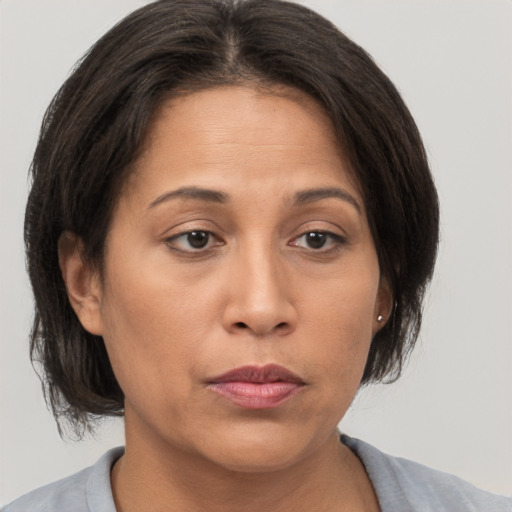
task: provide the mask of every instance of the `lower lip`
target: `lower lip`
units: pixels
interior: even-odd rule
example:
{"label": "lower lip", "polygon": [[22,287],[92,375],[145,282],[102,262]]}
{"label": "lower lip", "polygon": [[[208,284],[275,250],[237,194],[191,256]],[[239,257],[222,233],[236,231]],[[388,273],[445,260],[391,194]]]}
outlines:
{"label": "lower lip", "polygon": [[302,384],[289,382],[271,382],[263,383],[241,382],[238,381],[234,382],[211,383],[208,388],[239,406],[248,409],[269,409],[277,407],[293,397],[303,389]]}

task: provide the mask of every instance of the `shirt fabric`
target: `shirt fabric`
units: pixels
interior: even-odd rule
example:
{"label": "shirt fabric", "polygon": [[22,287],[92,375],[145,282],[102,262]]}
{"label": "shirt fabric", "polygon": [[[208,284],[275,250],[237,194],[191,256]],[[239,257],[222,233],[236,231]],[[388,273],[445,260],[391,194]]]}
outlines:
{"label": "shirt fabric", "polygon": [[[382,512],[512,512],[512,498],[497,495],[481,490],[454,476],[431,469],[411,461],[385,454],[374,447],[362,441],[342,435],[340,440],[351,449],[360,459],[365,467],[376,493]],[[116,460],[121,457],[124,451],[122,446],[109,451],[100,458],[96,464],[73,475],[28,493],[5,507],[2,512],[116,512],[110,482],[110,471]]]}

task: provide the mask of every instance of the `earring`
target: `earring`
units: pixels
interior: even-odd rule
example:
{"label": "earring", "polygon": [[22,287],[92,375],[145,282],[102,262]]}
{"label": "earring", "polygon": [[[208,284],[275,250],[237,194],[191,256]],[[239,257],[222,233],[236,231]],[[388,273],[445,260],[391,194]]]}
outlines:
{"label": "earring", "polygon": [[383,319],[384,319],[382,315],[378,315],[377,319],[377,323],[378,321],[379,323],[383,321]]}

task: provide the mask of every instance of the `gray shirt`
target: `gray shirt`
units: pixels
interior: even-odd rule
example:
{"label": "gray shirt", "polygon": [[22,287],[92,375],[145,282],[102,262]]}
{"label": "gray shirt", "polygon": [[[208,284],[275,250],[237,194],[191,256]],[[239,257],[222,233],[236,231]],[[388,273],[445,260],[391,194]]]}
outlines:
{"label": "gray shirt", "polygon": [[[341,439],[360,459],[364,465],[375,490],[382,512],[512,512],[512,499],[483,491],[456,477],[401,458],[392,457],[359,440],[343,435]],[[110,471],[113,464],[123,453],[123,447],[110,450],[101,457],[95,465],[66,478],[26,494],[3,509],[3,512],[116,512],[110,484]]]}

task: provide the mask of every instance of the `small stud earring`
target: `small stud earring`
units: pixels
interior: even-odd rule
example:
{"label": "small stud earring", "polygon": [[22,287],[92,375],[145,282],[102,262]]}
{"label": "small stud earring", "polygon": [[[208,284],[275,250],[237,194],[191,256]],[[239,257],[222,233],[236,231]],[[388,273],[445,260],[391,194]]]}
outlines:
{"label": "small stud earring", "polygon": [[383,319],[384,319],[382,315],[379,315],[377,318],[377,322],[379,322],[379,323],[383,321]]}

